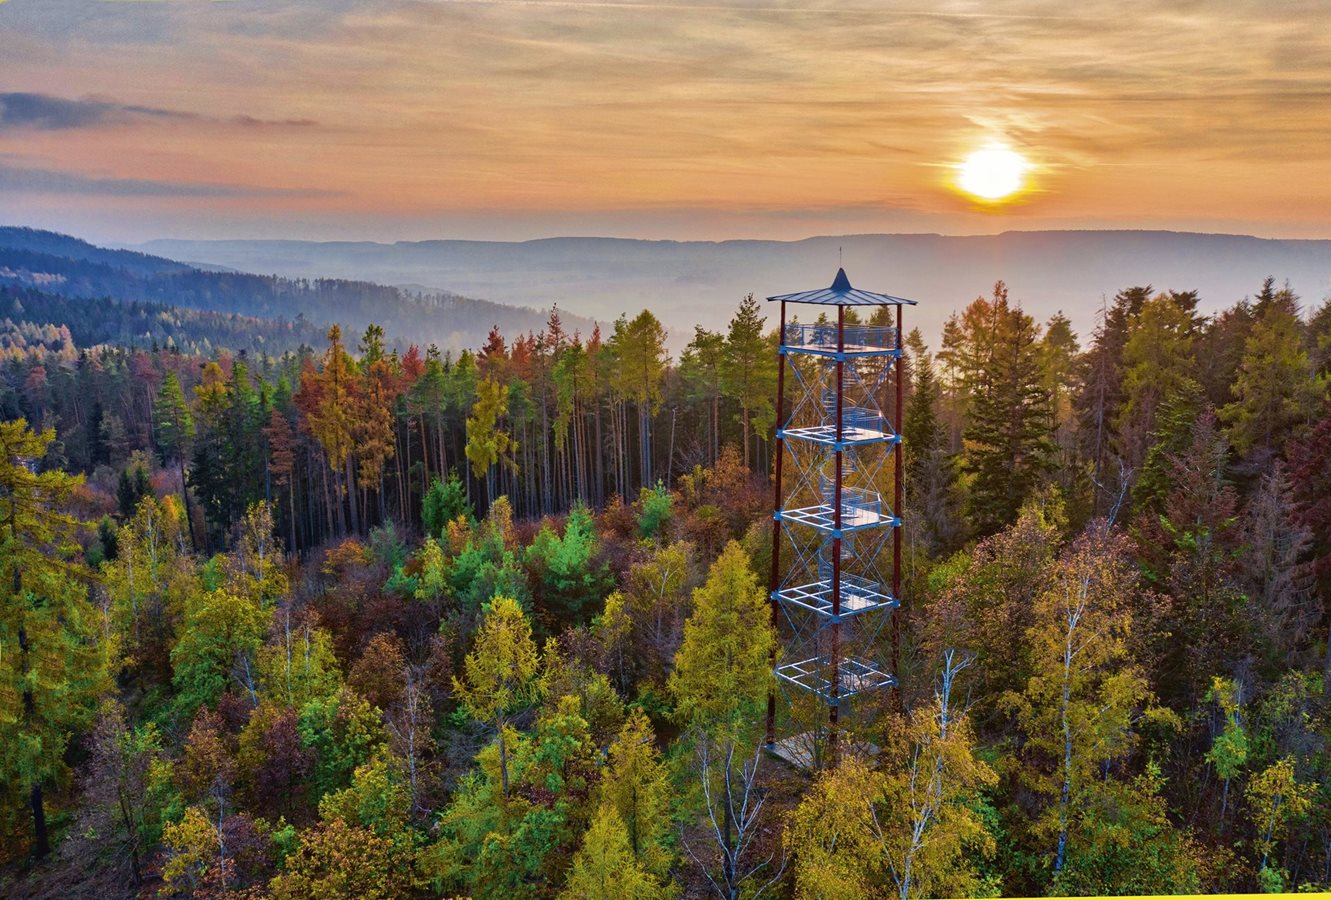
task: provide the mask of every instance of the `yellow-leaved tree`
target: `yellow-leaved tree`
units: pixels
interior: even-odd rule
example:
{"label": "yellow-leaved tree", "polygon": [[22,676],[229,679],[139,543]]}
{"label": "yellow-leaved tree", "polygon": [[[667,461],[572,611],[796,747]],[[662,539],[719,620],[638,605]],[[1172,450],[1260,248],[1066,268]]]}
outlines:
{"label": "yellow-leaved tree", "polygon": [[653,900],[667,896],[667,891],[649,875],[635,857],[626,834],[625,825],[613,805],[603,804],[597,811],[581,848],[575,856],[564,890],[560,896],[565,900]]}
{"label": "yellow-leaved tree", "polygon": [[1258,880],[1264,892],[1283,892],[1289,875],[1278,867],[1271,867],[1271,857],[1281,839],[1287,835],[1292,824],[1300,820],[1309,812],[1317,784],[1297,781],[1294,757],[1287,756],[1277,761],[1252,778],[1246,792],[1250,816],[1256,832],[1255,846],[1261,853]]}
{"label": "yellow-leaved tree", "polygon": [[503,795],[508,796],[509,780],[506,730],[511,716],[535,701],[538,688],[539,660],[529,621],[516,600],[498,595],[490,601],[472,651],[465,657],[463,679],[453,678],[454,689],[463,706],[474,719],[493,723],[497,733]]}
{"label": "yellow-leaved tree", "polygon": [[1027,783],[1047,800],[1032,833],[1047,846],[1055,891],[1072,894],[1121,893],[1192,893],[1198,888],[1195,849],[1186,831],[1174,828],[1161,814],[1160,781],[1150,769],[1136,780],[1123,777],[1124,766],[1137,742],[1137,724],[1148,718],[1161,727],[1174,727],[1178,721],[1170,711],[1157,707],[1142,669],[1133,662],[1132,603],[1143,591],[1137,569],[1129,560],[1125,538],[1103,522],[1096,522],[1066,548],[1055,565],[1050,584],[1035,600],[1032,624],[1027,632],[1034,672],[1022,694],[1007,697],[1025,735]]}
{"label": "yellow-leaved tree", "polygon": [[620,732],[608,749],[608,764],[603,774],[600,789],[601,805],[613,808],[620,822],[632,856],[645,871],[654,877],[665,878],[675,857],[669,844],[671,830],[670,801],[671,792],[667,772],[655,743],[655,735],[649,719],[642,709],[635,707],[629,714]]}
{"label": "yellow-leaved tree", "polygon": [[997,783],[997,775],[975,754],[973,734],[964,708],[954,701],[957,675],[970,665],[970,656],[945,649],[932,703],[915,708],[905,721],[894,720],[887,726],[888,743],[880,757],[888,762],[884,770],[873,770],[864,760],[851,756],[822,774],[795,811],[784,835],[788,851],[795,855],[795,891],[798,897],[856,897],[894,895],[901,899],[938,896],[984,896],[994,892],[978,871],[977,861],[994,853],[995,845],[980,813],[981,792]]}
{"label": "yellow-leaved tree", "polygon": [[744,884],[764,870],[768,860],[753,853],[764,803],[756,778],[762,754],[755,729],[762,718],[772,678],[771,655],[775,648],[775,635],[765,594],[740,543],[731,540],[711,568],[706,582],[693,592],[693,613],[685,623],[683,640],[667,685],[675,700],[677,719],[688,728],[697,758],[697,774],[710,834],[715,836],[722,866],[717,874],[703,868],[714,889],[724,897],[737,898]]}
{"label": "yellow-leaved tree", "polygon": [[50,852],[42,787],[65,768],[63,760],[70,735],[91,725],[99,699],[110,687],[101,615],[88,598],[87,572],[76,559],[80,550],[75,537],[83,524],[64,510],[79,479],[42,465],[55,430],[31,431],[24,419],[0,423],[0,783],[26,789],[34,823],[34,854],[40,858]]}

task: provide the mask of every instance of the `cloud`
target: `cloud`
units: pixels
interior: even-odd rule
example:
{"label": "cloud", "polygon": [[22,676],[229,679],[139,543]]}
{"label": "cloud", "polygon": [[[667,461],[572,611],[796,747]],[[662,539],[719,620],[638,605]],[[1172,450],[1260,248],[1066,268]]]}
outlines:
{"label": "cloud", "polygon": [[314,189],[290,188],[270,188],[259,186],[155,180],[149,179],[100,177],[40,168],[16,166],[0,163],[0,193],[161,198],[320,198],[338,196],[339,192]]}
{"label": "cloud", "polygon": [[261,119],[247,115],[237,115],[225,121],[245,127],[270,127],[275,126],[298,127],[312,127],[319,124],[316,120],[305,118],[295,118],[280,120]]}
{"label": "cloud", "polygon": [[247,115],[219,118],[205,116],[192,112],[116,102],[112,100],[93,97],[70,99],[41,93],[21,92],[0,93],[0,131],[23,129],[51,131],[89,128],[135,121],[166,121],[232,124],[244,127],[268,127],[272,126],[305,127],[316,125],[311,119],[270,120]]}
{"label": "cloud", "polygon": [[123,105],[108,101],[91,99],[73,100],[37,93],[12,92],[0,94],[0,128],[29,128],[41,130],[60,130],[90,127],[140,116],[164,118],[192,118],[187,114],[147,107]]}
{"label": "cloud", "polygon": [[[19,0],[4,43],[9,72],[2,86],[64,94],[0,95],[0,148],[25,152],[21,164],[95,174],[106,159],[136,159],[137,172],[235,184],[335,186],[347,192],[341,215],[439,216],[451,210],[657,210],[663,223],[678,210],[726,210],[767,222],[761,211],[906,207],[953,215],[950,167],[977,144],[1001,138],[1033,159],[1039,189],[1019,224],[1078,216],[1144,216],[1166,209],[1190,221],[1236,217],[1325,223],[1331,187],[1324,175],[1331,124],[1331,5],[1292,12],[1267,0],[1147,0],[1126,14],[1121,3],[1087,0],[1075,7],[1042,0],[984,4],[968,0],[379,0],[283,0],[279,3],[91,3],[84,0]],[[283,204],[269,203],[255,222]]]}

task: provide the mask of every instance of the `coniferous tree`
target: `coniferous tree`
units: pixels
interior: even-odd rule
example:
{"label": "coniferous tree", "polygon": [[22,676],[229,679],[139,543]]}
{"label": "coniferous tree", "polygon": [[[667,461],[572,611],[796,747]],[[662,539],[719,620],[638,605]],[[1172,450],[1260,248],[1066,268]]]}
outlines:
{"label": "coniferous tree", "polygon": [[937,414],[941,395],[932,360],[917,329],[912,331],[908,339],[912,388],[902,426],[904,445],[904,475],[906,495],[917,515],[908,517],[908,527],[919,534],[926,555],[937,555],[954,549],[962,534],[955,462],[948,450],[947,438]]}
{"label": "coniferous tree", "polygon": [[1282,462],[1277,460],[1262,479],[1243,512],[1243,547],[1236,561],[1242,588],[1247,598],[1247,614],[1253,649],[1272,675],[1289,669],[1296,653],[1304,649],[1318,615],[1313,606],[1311,570],[1306,558],[1312,544],[1312,534],[1296,515],[1293,487]]}
{"label": "coniferous tree", "polygon": [[208,548],[214,547],[214,539],[221,534],[229,512],[233,507],[231,497],[236,485],[228,478],[227,461],[227,432],[225,422],[227,407],[226,374],[218,362],[209,362],[202,370],[200,383],[194,387],[197,410],[198,437],[194,440],[189,486],[195,489],[203,511],[203,543]]}
{"label": "coniferous tree", "polygon": [[369,331],[364,340],[372,351],[361,359],[362,374],[353,401],[353,413],[356,468],[363,497],[367,499],[370,490],[377,494],[380,521],[385,517],[385,468],[395,453],[392,416],[392,401],[397,389],[398,374],[390,359],[382,354],[381,336]]}
{"label": "coniferous tree", "polygon": [[34,854],[42,858],[50,849],[45,813],[44,785],[64,770],[64,752],[73,733],[91,723],[100,694],[110,687],[101,624],[81,579],[85,572],[76,560],[78,532],[84,525],[65,511],[79,480],[57,470],[43,470],[42,461],[56,435],[53,428],[34,433],[23,419],[0,423],[0,613],[0,772],[6,785],[27,789],[33,819]]}
{"label": "coniferous tree", "polygon": [[185,466],[186,458],[190,453],[195,433],[193,417],[175,371],[168,371],[163,381],[156,400],[153,418],[156,443],[165,463],[173,458],[177,461],[180,475],[182,498],[184,502],[191,540],[193,544],[193,527],[189,517],[188,479]]}
{"label": "coniferous tree", "polygon": [[296,438],[287,416],[281,409],[274,407],[271,412],[264,433],[268,443],[268,463],[274,485],[278,489],[286,488],[288,504],[287,508],[288,546],[293,552],[298,550],[295,494],[296,470]]}
{"label": "coniferous tree", "polygon": [[1324,379],[1331,379],[1331,299],[1326,299],[1310,318],[1307,331],[1307,341],[1310,358],[1315,376]]}
{"label": "coniferous tree", "polygon": [[[353,463],[355,445],[354,400],[358,389],[356,368],[344,348],[340,327],[334,325],[328,332],[329,346],[325,353],[322,371],[308,387],[317,392],[311,396],[306,415],[310,430],[322,448],[334,478],[338,520],[342,521],[342,506],[344,499],[348,502],[350,517],[350,531],[360,531]],[[302,373],[302,389],[306,389],[306,377]]]}
{"label": "coniferous tree", "polygon": [[639,487],[647,487],[654,483],[652,417],[662,402],[662,383],[668,358],[665,346],[666,331],[658,319],[648,310],[644,310],[630,321],[623,318],[617,321],[609,346],[619,362],[618,390],[635,404],[638,413],[639,473]]}
{"label": "coniferous tree", "polygon": [[1080,349],[1071,321],[1060,310],[1047,321],[1040,343],[1041,368],[1045,387],[1049,394],[1052,413],[1056,430],[1061,434],[1069,430],[1073,420],[1073,408],[1072,403],[1077,383],[1077,359]]}
{"label": "coniferous tree", "polygon": [[582,847],[574,857],[570,873],[561,897],[571,900],[651,900],[664,897],[666,893],[652,878],[634,857],[625,833],[624,824],[613,806],[603,804],[598,810],[586,835]]}
{"label": "coniferous tree", "polygon": [[1189,434],[1188,446],[1179,452],[1165,454],[1162,466],[1165,493],[1158,512],[1145,513],[1137,520],[1139,564],[1147,577],[1173,598],[1165,611],[1159,638],[1167,643],[1155,649],[1163,676],[1159,681],[1166,700],[1196,703],[1216,673],[1230,670],[1244,651],[1241,638],[1242,596],[1232,580],[1231,566],[1240,539],[1236,492],[1226,476],[1229,448],[1218,428],[1214,413],[1208,409],[1198,416]]}
{"label": "coniferous tree", "polygon": [[1197,378],[1203,389],[1207,401],[1218,409],[1232,401],[1235,376],[1242,360],[1244,345],[1251,332],[1255,318],[1250,302],[1245,298],[1234,305],[1217,313],[1200,329],[1195,344],[1197,364]]}
{"label": "coniferous tree", "polygon": [[1000,284],[989,307],[992,349],[985,373],[979,384],[965,433],[966,449],[963,466],[972,477],[968,500],[970,517],[978,533],[991,533],[1015,520],[1023,502],[1036,489],[1050,466],[1052,425],[1048,394],[1043,385],[1039,364],[1037,328],[1030,316],[1009,304],[1006,291]]}
{"label": "coniferous tree", "polygon": [[503,795],[508,795],[509,781],[506,729],[511,715],[532,703],[535,695],[538,659],[527,618],[515,600],[500,596],[491,601],[477,639],[475,650],[465,658],[463,679],[454,679],[454,690],[469,713],[478,720],[493,723],[496,730]]}
{"label": "coniferous tree", "polygon": [[686,399],[693,403],[703,404],[708,411],[708,440],[705,450],[705,459],[713,465],[720,451],[720,405],[722,394],[722,367],[726,349],[726,337],[696,325],[694,337],[681,355],[679,370],[686,392]]}
{"label": "coniferous tree", "polygon": [[1081,388],[1074,401],[1084,456],[1092,462],[1092,479],[1097,488],[1092,510],[1095,515],[1104,514],[1118,505],[1126,480],[1126,467],[1116,453],[1118,443],[1114,425],[1127,398],[1123,388],[1124,371],[1123,356],[1132,321],[1151,294],[1151,286],[1124,289],[1116,295],[1112,306],[1106,306],[1094,334],[1091,348],[1082,356],[1080,383]]}
{"label": "coniferous tree", "polygon": [[630,853],[644,871],[660,879],[668,874],[673,857],[670,802],[671,793],[667,770],[655,745],[655,734],[645,713],[639,708],[633,708],[607,752],[607,766],[600,785],[601,804],[615,810],[623,829]]}
{"label": "coniferous tree", "polygon": [[495,501],[495,468],[501,464],[509,468],[516,467],[512,454],[517,449],[515,440],[499,424],[508,412],[509,387],[489,378],[485,378],[477,384],[477,397],[466,422],[467,443],[466,452],[474,477],[485,480],[488,503]]}
{"label": "coniferous tree", "polygon": [[1312,376],[1312,369],[1303,338],[1303,325],[1299,318],[1297,299],[1287,288],[1259,301],[1256,311],[1258,317],[1245,343],[1242,360],[1233,388],[1234,401],[1220,410],[1220,418],[1228,425],[1228,438],[1241,455],[1259,454],[1263,462],[1282,447],[1298,426],[1308,421],[1320,391]]}
{"label": "coniferous tree", "polygon": [[1123,388],[1126,398],[1114,424],[1124,462],[1134,471],[1140,470],[1146,458],[1148,449],[1160,431],[1160,412],[1167,404],[1177,415],[1180,409],[1186,417],[1189,407],[1194,416],[1200,405],[1200,386],[1194,378],[1196,367],[1193,349],[1194,322],[1189,312],[1166,293],[1142,302],[1139,312],[1131,321],[1129,336],[1123,350]]}
{"label": "coniferous tree", "polygon": [[762,807],[755,793],[760,754],[755,736],[773,674],[769,658],[776,645],[766,598],[741,546],[732,540],[712,566],[706,583],[694,591],[694,611],[684,626],[684,636],[669,683],[679,721],[690,728],[698,760],[697,774],[704,793],[703,814],[708,818],[721,859],[720,873],[707,876],[721,895],[736,900],[743,884],[765,865],[751,860],[749,854]]}
{"label": "coniferous tree", "polygon": [[[1320,419],[1305,437],[1292,440],[1288,448],[1289,470],[1293,481],[1294,505],[1292,512],[1296,522],[1310,533],[1309,563],[1316,593],[1321,602],[1320,614],[1324,632],[1331,627],[1331,402],[1324,402]],[[1323,667],[1324,691],[1331,698],[1331,632],[1327,632],[1325,657]]]}
{"label": "coniferous tree", "polygon": [[760,315],[760,304],[750,292],[741,302],[730,322],[720,363],[721,382],[724,393],[739,405],[742,429],[743,459],[746,468],[751,462],[751,435],[756,418],[762,429],[770,422],[776,377],[775,355],[763,332],[765,318]]}

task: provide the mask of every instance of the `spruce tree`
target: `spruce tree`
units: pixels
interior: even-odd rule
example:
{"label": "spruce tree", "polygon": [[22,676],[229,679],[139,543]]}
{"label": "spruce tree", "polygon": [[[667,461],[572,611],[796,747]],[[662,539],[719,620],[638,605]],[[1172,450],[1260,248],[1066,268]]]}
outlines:
{"label": "spruce tree", "polygon": [[153,420],[156,444],[165,464],[173,458],[177,461],[181,483],[181,491],[192,545],[196,545],[190,513],[186,458],[190,452],[195,434],[195,425],[191,411],[175,371],[168,371],[159,390],[154,407]]}
{"label": "spruce tree", "polygon": [[947,448],[946,435],[937,414],[941,393],[932,360],[916,328],[907,340],[911,355],[912,392],[904,414],[902,429],[904,444],[904,477],[908,502],[921,515],[909,516],[907,527],[916,529],[926,554],[933,555],[952,549],[962,534],[954,460]]}
{"label": "spruce tree", "polygon": [[1200,407],[1200,386],[1194,378],[1196,367],[1193,349],[1193,321],[1189,313],[1178,305],[1170,295],[1162,294],[1143,303],[1139,314],[1133,319],[1129,337],[1123,349],[1123,384],[1125,400],[1114,423],[1123,457],[1129,469],[1139,471],[1160,429],[1161,408],[1169,407],[1176,415],[1181,412],[1190,421]]}
{"label": "spruce tree", "polygon": [[965,469],[972,477],[969,500],[970,520],[981,535],[991,533],[1014,521],[1025,499],[1037,488],[1050,463],[1052,448],[1052,420],[1048,392],[1043,383],[1038,348],[1038,329],[1031,316],[1009,305],[1006,293],[996,294],[993,304],[992,354],[987,369],[978,386],[969,421],[965,430]]}
{"label": "spruce tree", "polygon": [[1239,453],[1246,456],[1256,454],[1263,461],[1282,448],[1297,426],[1307,421],[1321,392],[1318,383],[1312,376],[1312,368],[1303,338],[1303,324],[1299,318],[1297,299],[1289,290],[1281,290],[1259,304],[1259,317],[1245,343],[1242,361],[1233,389],[1234,401],[1220,410],[1220,418],[1227,426],[1228,438]]}

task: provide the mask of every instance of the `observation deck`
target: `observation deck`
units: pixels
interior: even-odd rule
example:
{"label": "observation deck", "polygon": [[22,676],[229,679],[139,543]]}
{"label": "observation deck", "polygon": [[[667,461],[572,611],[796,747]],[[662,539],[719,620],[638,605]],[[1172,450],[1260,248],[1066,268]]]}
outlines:
{"label": "observation deck", "polygon": [[829,619],[850,617],[862,613],[894,609],[899,606],[899,601],[878,582],[855,575],[842,574],[840,581],[840,613],[837,617],[833,612],[833,583],[830,577],[808,583],[786,587],[775,592],[774,599],[782,602],[795,604]]}
{"label": "observation deck", "polygon": [[822,323],[805,324],[801,323],[790,323],[784,327],[780,353],[811,354],[825,356],[834,359],[846,359],[870,356],[897,356],[901,353],[897,346],[897,329],[892,326],[864,325],[844,325],[845,344],[838,345],[837,325]]}
{"label": "observation deck", "polygon": [[873,662],[856,657],[844,656],[837,660],[837,689],[833,691],[832,672],[832,659],[828,656],[816,656],[796,662],[780,665],[775,669],[777,677],[812,693],[831,705],[836,705],[861,693],[882,688],[895,687],[897,682],[895,677]]}

